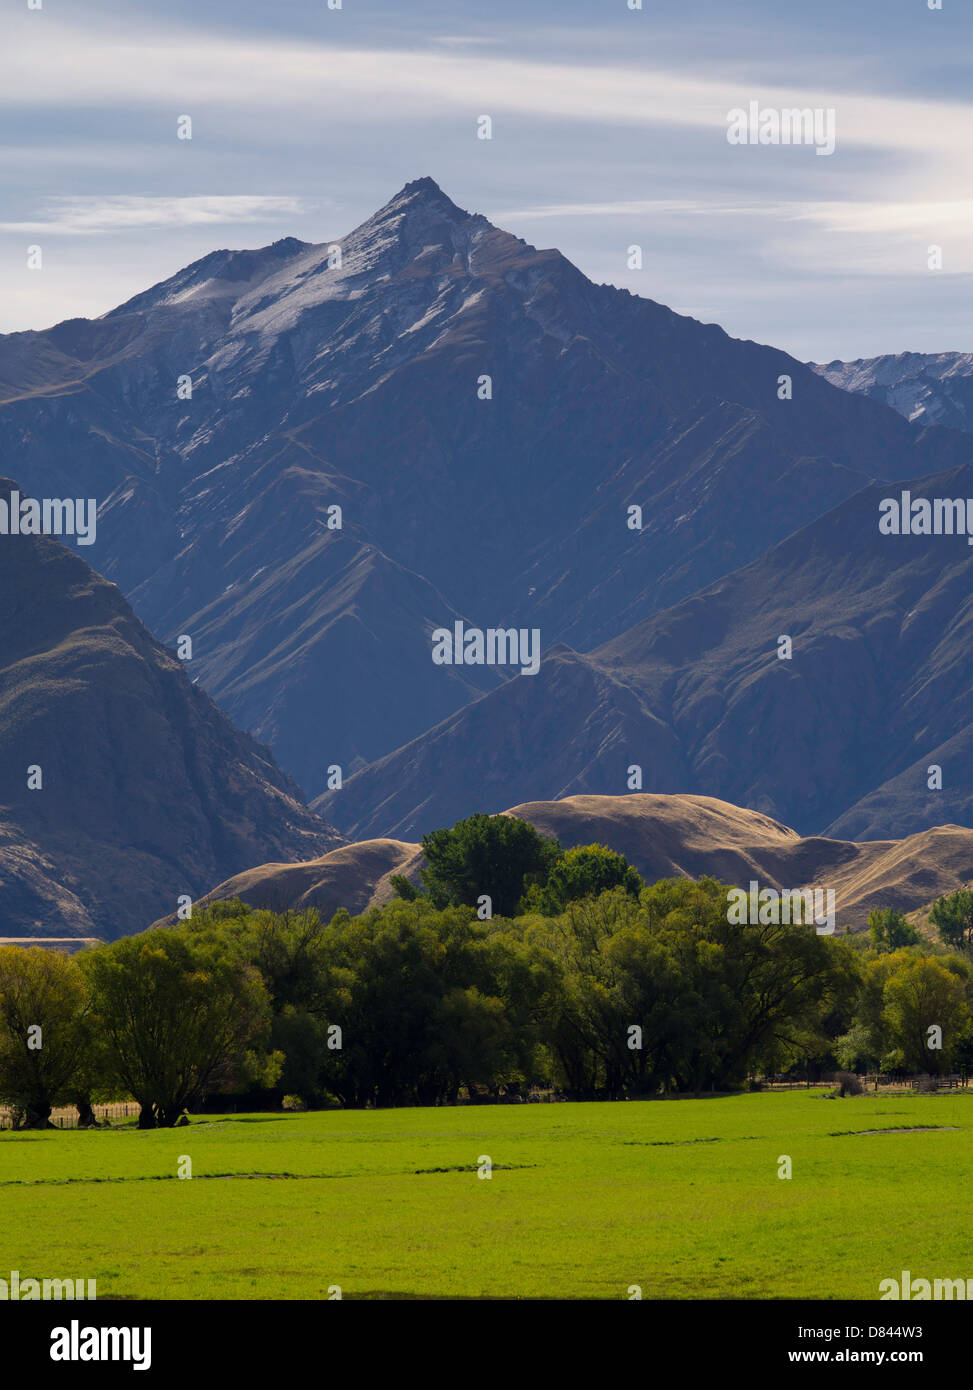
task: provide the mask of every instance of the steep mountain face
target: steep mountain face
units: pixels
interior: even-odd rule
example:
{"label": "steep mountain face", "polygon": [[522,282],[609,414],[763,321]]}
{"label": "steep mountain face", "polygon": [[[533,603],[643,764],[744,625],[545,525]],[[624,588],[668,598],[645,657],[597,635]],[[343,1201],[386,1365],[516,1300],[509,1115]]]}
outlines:
{"label": "steep mountain face", "polygon": [[935,424],[973,433],[973,353],[951,353],[925,354],[909,352],[847,362],[836,361],[814,365],[814,370],[833,384],[845,390],[861,394],[890,406],[910,421],[926,424]]}
{"label": "steep mountain face", "polygon": [[[890,535],[879,533],[880,501],[901,491],[883,486],[865,489],[743,568],[583,656],[563,648],[549,654],[537,676],[514,679],[362,772],[314,804],[354,839],[386,834],[408,839],[476,810],[495,811],[527,797],[551,799],[582,793],[620,794],[630,787],[629,768],[641,767],[643,789],[709,794],[760,811],[808,833],[860,840],[906,836],[945,822],[973,825],[973,700],[970,659],[973,648],[973,552],[965,535]],[[973,466],[908,484],[914,498],[973,498]],[[793,642],[790,660],[779,657],[781,636]]]}
{"label": "steep mountain face", "polygon": [[[732,885],[747,888],[752,881],[781,890],[811,887],[835,891],[836,930],[863,931],[873,907],[922,912],[933,898],[961,886],[973,870],[973,830],[955,826],[941,826],[904,839],[856,843],[836,839],[806,838],[769,817],[707,796],[634,794],[618,796],[575,796],[553,801],[532,801],[504,812],[531,822],[542,834],[558,839],[565,848],[599,842],[623,854],[649,884],[663,878],[710,875]],[[316,908],[326,921],[342,906],[354,914],[392,898],[391,874],[402,874],[416,882],[424,860],[420,844],[378,838],[345,846],[307,863],[265,864],[234,877],[206,894],[205,903],[238,897],[254,906],[298,910]]]}
{"label": "steep mountain face", "polygon": [[[0,932],[12,936],[114,937],[144,928],[186,894],[194,899],[216,880],[267,857],[306,857],[338,846],[342,837],[308,810],[296,785],[277,766],[268,750],[238,731],[187,676],[184,667],[144,629],[117,588],[57,541],[42,537],[0,536],[0,907]],[[7,498],[14,485],[0,479],[0,497]]]}
{"label": "steep mountain face", "polygon": [[[259,251],[217,251],[95,322],[80,320],[0,339],[0,448],[34,495],[98,497],[99,537],[85,558],[126,592],[142,620],[166,643],[193,638],[192,673],[236,722],[267,743],[310,796],[325,791],[329,767],[348,773],[375,764],[486,695],[515,712],[528,694],[509,666],[433,664],[430,633],[461,619],[476,627],[538,628],[544,650],[598,645],[737,568],[877,478],[898,479],[955,466],[971,454],[965,435],[911,424],[880,403],[836,388],[806,365],[613,288],[593,285],[556,251],[539,251],[455,206],[431,180],[421,178],[348,236],[316,246],[286,239]],[[533,742],[521,767],[490,771],[485,796],[516,780],[512,799],[561,793],[578,775],[550,733]],[[620,698],[630,720],[644,717],[600,660],[556,659],[605,712]],[[665,783],[683,785],[688,754],[662,709],[654,711]],[[551,778],[542,789],[528,781],[537,756],[551,761]],[[627,526],[632,505],[643,507],[642,531]],[[792,399],[779,400],[780,378],[790,377]],[[483,749],[440,750],[482,759]]]}

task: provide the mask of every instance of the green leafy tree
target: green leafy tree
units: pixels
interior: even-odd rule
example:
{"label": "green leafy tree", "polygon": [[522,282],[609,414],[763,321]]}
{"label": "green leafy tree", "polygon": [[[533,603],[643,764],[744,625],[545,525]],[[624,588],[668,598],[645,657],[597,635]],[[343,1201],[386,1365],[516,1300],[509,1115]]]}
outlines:
{"label": "green leafy tree", "polygon": [[947,896],[940,897],[933,906],[930,912],[930,919],[936,927],[943,942],[954,947],[970,946],[973,942],[973,889],[960,889]]}
{"label": "green leafy tree", "polygon": [[79,961],[88,979],[96,1025],[105,1043],[106,1079],[130,1094],[140,1104],[140,1128],[174,1126],[189,1102],[208,1092],[274,1074],[283,1059],[252,1050],[268,1027],[270,1015],[268,992],[257,970],[239,957],[228,932],[187,929],[157,929],[84,953]]}
{"label": "green leafy tree", "polygon": [[902,947],[919,943],[921,939],[920,934],[908,921],[904,913],[894,908],[884,909],[875,908],[871,911],[868,918],[869,935],[872,945],[877,949],[897,950]]}
{"label": "green leafy tree", "polygon": [[728,888],[707,877],[698,881],[666,880],[642,892],[641,905],[663,942],[682,964],[701,1013],[678,1072],[683,1088],[699,1089],[703,1083],[720,1088],[738,1083],[765,1057],[779,1052],[782,1048],[819,1050],[826,1041],[828,1019],[851,1012],[859,976],[854,953],[842,942],[799,925],[775,923],[742,925],[727,922]]}
{"label": "green leafy tree", "polygon": [[885,1049],[879,1048],[877,1053],[872,1044],[873,1036],[871,1030],[863,1023],[855,1023],[849,1030],[834,1040],[834,1054],[841,1068],[848,1071],[856,1073],[869,1070],[872,1065],[876,1066]]}
{"label": "green leafy tree", "polygon": [[342,1047],[323,1058],[321,1077],[326,1088],[346,1106],[430,1104],[455,1101],[464,1086],[472,1095],[526,1082],[536,1074],[538,1001],[547,987],[546,963],[536,949],[494,923],[476,921],[464,907],[437,909],[425,898],[411,904],[396,900],[354,919],[332,920],[327,936],[330,966],[345,984],[330,1019],[341,1027]]}
{"label": "green leafy tree", "polygon": [[336,1092],[331,1082],[341,1074],[341,1054],[334,1048],[339,1038],[331,1030],[346,1017],[352,972],[335,961],[334,935],[350,918],[346,911],[336,914],[330,927],[324,924],[315,910],[303,912],[252,913],[239,940],[241,950],[260,972],[270,994],[272,1014],[271,1049],[282,1053],[285,1060],[275,1088],[281,1098],[285,1093],[299,1096],[308,1106],[320,1105]]}
{"label": "green leafy tree", "polygon": [[403,874],[392,874],[389,881],[397,897],[405,901],[415,901],[419,896],[419,889]]}
{"label": "green leafy tree", "polygon": [[[962,979],[933,957],[917,957],[903,952],[898,954],[885,983],[884,1002],[892,1049],[908,1070],[938,1074],[948,1069],[957,1044],[964,1038],[969,1028],[970,1015]],[[942,1047],[930,1047],[930,1030],[938,1030]]]}
{"label": "green leafy tree", "polygon": [[563,912],[569,903],[584,898],[596,897],[603,892],[619,887],[636,899],[644,885],[639,875],[623,856],[599,843],[568,849],[554,864],[545,882],[529,886],[521,906],[524,911],[537,911],[549,916],[556,916]]}
{"label": "green leafy tree", "polygon": [[544,882],[563,853],[558,841],[543,836],[528,822],[512,816],[476,814],[447,829],[438,830],[424,836],[422,842],[426,864],[420,872],[421,881],[432,903],[437,907],[458,906],[475,907],[483,894],[490,897],[494,916],[513,917],[526,889],[534,882]]}
{"label": "green leafy tree", "polygon": [[18,1128],[49,1128],[51,1112],[55,1105],[71,1103],[84,1067],[89,1042],[87,989],[76,958],[38,947],[24,948],[9,946],[0,948],[0,1101],[10,1106]]}

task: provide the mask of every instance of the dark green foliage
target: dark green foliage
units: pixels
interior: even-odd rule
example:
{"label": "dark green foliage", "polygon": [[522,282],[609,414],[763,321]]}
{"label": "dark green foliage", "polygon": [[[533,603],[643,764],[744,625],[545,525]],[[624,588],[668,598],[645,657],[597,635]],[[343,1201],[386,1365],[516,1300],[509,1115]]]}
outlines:
{"label": "dark green foliage", "polygon": [[173,1126],[189,1102],[212,1090],[275,1073],[282,1061],[251,1051],[269,1022],[269,999],[259,971],[240,957],[233,935],[213,927],[221,920],[219,912],[181,930],[157,929],[83,953],[78,960],[87,980],[94,1025],[102,1043],[101,1058],[108,1081],[140,1102],[140,1127]]}
{"label": "dark green foliage", "polygon": [[416,887],[406,876],[399,874],[390,875],[390,883],[397,897],[405,901],[415,901],[419,895],[419,891]]}
{"label": "dark green foliage", "polygon": [[904,946],[917,944],[921,939],[919,932],[907,920],[904,913],[894,908],[884,909],[875,909],[871,911],[868,918],[869,934],[872,945],[878,949],[896,950]]}
{"label": "dark green foliage", "polygon": [[421,880],[431,902],[437,907],[460,906],[475,907],[482,896],[490,897],[493,916],[511,917],[515,914],[525,891],[531,884],[544,882],[563,852],[557,840],[544,838],[526,821],[507,815],[490,816],[479,813],[457,823],[450,829],[438,830],[424,836],[422,842],[427,866],[420,871]]}
{"label": "dark green foliage", "polygon": [[[58,1095],[82,1100],[91,1093],[131,1094],[142,1104],[144,1124],[170,1124],[204,1092],[251,1086],[273,1088],[277,1103],[351,1106],[430,1105],[503,1096],[540,1084],[579,1099],[741,1089],[767,1071],[875,1067],[939,1073],[972,1065],[973,969],[968,956],[915,945],[888,949],[902,929],[897,913],[875,913],[878,944],[862,947],[802,925],[729,923],[727,886],[710,878],[664,880],[638,892],[625,859],[594,845],[561,855],[559,848],[516,829],[516,844],[553,860],[525,891],[528,902],[550,910],[564,894],[564,911],[533,910],[512,919],[479,920],[473,906],[396,898],[355,918],[342,909],[326,925],[316,912],[281,912],[217,903],[180,927],[122,939],[41,971],[53,989],[44,1014],[58,1025],[51,1041],[70,1045],[63,1065],[30,1104],[39,1114]],[[13,1083],[24,1068],[22,1024],[43,1002],[14,1007],[22,989],[41,985],[37,953],[11,948],[0,955],[0,1084],[18,1105]],[[481,824],[442,846],[447,866],[453,849],[493,843]]]}
{"label": "dark green foliage", "polygon": [[595,897],[618,886],[636,899],[643,886],[640,876],[628,863],[624,856],[602,845],[592,844],[567,850],[554,864],[545,882],[532,884],[524,895],[522,911],[537,911],[553,917],[564,911],[569,903],[588,897]]}
{"label": "dark green foliage", "polygon": [[942,941],[952,947],[969,947],[973,942],[973,890],[960,889],[950,895],[939,898],[933,906],[930,913],[930,919],[937,928]]}

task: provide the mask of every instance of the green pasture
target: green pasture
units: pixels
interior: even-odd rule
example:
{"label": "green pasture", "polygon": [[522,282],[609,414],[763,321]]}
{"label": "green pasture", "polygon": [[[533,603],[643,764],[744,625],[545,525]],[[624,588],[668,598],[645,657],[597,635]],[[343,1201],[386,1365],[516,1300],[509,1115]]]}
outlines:
{"label": "green pasture", "polygon": [[[0,1277],[96,1278],[99,1298],[326,1298],[336,1284],[345,1297],[626,1299],[633,1284],[648,1298],[877,1298],[879,1281],[909,1269],[914,1277],[973,1277],[973,1094],[833,1099],[813,1090],[697,1100],[527,1105],[212,1117],[179,1129],[0,1133]],[[492,1178],[477,1176],[482,1155],[493,1161]],[[791,1158],[792,1179],[777,1177],[783,1155]],[[176,1176],[183,1157],[191,1159],[192,1179]]]}

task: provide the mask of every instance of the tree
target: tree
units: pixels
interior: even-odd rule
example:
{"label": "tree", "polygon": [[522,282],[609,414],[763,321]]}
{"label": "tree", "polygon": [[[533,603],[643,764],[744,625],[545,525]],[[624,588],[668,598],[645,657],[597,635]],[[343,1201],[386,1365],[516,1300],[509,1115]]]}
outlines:
{"label": "tree", "polygon": [[0,1099],[12,1108],[17,1125],[27,1128],[49,1128],[53,1106],[73,1101],[75,1086],[82,1074],[88,1042],[88,1002],[84,978],[75,958],[39,947],[23,948],[11,946],[0,948]]}
{"label": "tree", "polygon": [[162,928],[93,949],[79,958],[89,983],[95,1020],[103,1040],[108,1079],[132,1095],[141,1107],[139,1128],[174,1126],[186,1105],[209,1090],[278,1070],[281,1058],[259,1058],[250,1050],[269,1024],[269,998],[257,969],[239,958],[227,933]]}
{"label": "tree", "polygon": [[[902,952],[896,956],[884,988],[885,1013],[889,1028],[892,1047],[908,1070],[939,1074],[946,1069],[954,1050],[967,1033],[970,1020],[963,981],[943,964],[931,957],[918,957]],[[936,1027],[941,1047],[930,1047],[930,1031]]]}
{"label": "tree", "polygon": [[894,908],[882,909],[875,908],[869,914],[868,923],[871,942],[878,949],[896,950],[905,946],[917,944],[921,939],[919,932],[908,921],[904,913]]}
{"label": "tree", "polygon": [[424,836],[422,842],[426,864],[419,874],[429,898],[436,907],[459,906],[476,907],[481,896],[490,896],[493,915],[509,917],[515,914],[525,890],[533,882],[543,882],[563,853],[558,841],[544,837],[528,822],[512,816],[476,814],[458,822],[450,829],[440,829]]}
{"label": "tree", "polygon": [[396,896],[405,901],[415,901],[419,895],[419,889],[403,874],[392,874],[389,880]]}
{"label": "tree", "polygon": [[352,972],[335,965],[335,939],[350,916],[340,909],[328,928],[315,910],[278,913],[259,911],[251,913],[239,938],[240,949],[260,972],[270,994],[272,1014],[271,1048],[282,1053],[285,1060],[276,1086],[280,1094],[296,1094],[309,1106],[320,1105],[334,1092],[328,1081],[341,1073],[341,1054],[333,1049],[336,1039],[328,1029],[346,1018]]}
{"label": "tree", "polygon": [[855,956],[847,944],[801,925],[770,923],[743,925],[727,922],[728,887],[706,877],[699,880],[665,880],[641,892],[641,908],[665,945],[675,955],[689,983],[686,997],[697,1001],[698,1017],[676,1075],[697,1090],[703,1077],[713,1087],[741,1081],[755,1064],[785,1047],[818,1050],[827,1043],[828,1019],[850,1012],[859,978]]}
{"label": "tree", "polygon": [[957,947],[973,945],[973,891],[961,888],[950,895],[941,897],[934,903],[930,913],[930,919],[937,928],[941,939],[944,943]]}
{"label": "tree", "polygon": [[592,844],[567,850],[554,864],[544,884],[532,884],[525,895],[522,906],[525,911],[537,911],[549,916],[555,916],[563,912],[569,903],[583,898],[596,897],[601,893],[621,886],[632,898],[637,898],[643,886],[640,876],[629,864],[624,856],[600,844]]}

